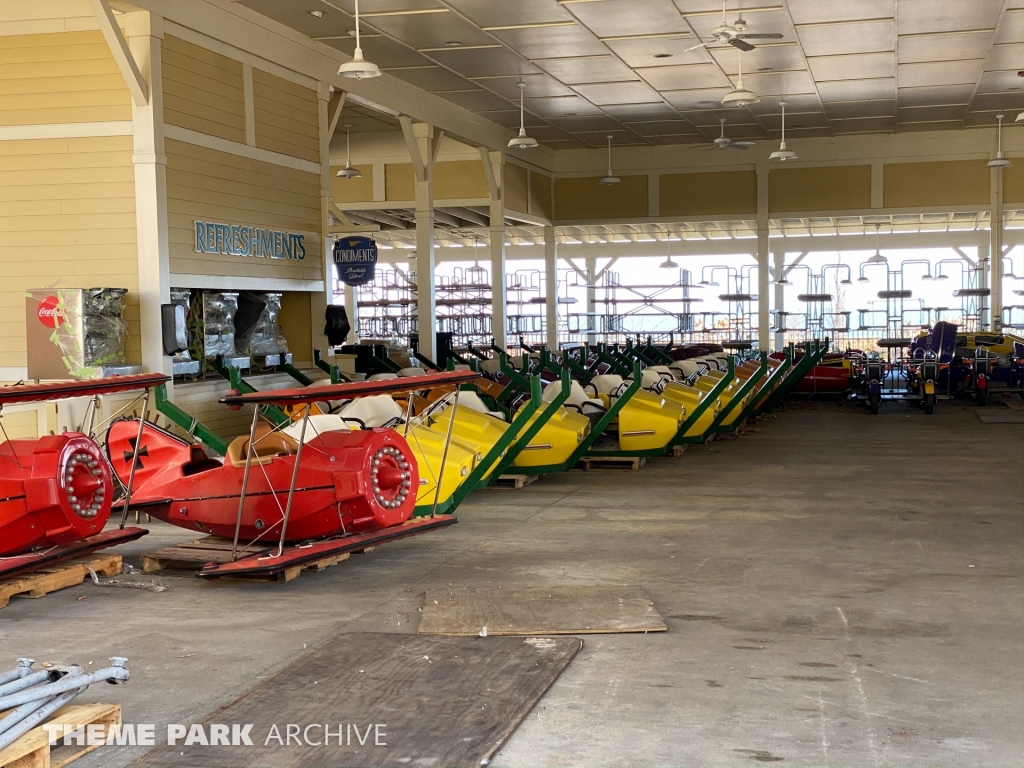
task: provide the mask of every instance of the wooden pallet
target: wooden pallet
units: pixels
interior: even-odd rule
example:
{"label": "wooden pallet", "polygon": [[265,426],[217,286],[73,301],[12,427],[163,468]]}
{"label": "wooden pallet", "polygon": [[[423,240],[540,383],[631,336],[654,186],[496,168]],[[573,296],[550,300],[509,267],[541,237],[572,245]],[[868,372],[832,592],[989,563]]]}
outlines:
{"label": "wooden pallet", "polygon": [[0,608],[6,607],[12,597],[40,598],[50,593],[66,588],[79,585],[85,580],[90,578],[89,568],[101,575],[110,577],[120,575],[122,571],[122,556],[113,554],[99,555],[95,554],[41,568],[37,571],[22,574],[0,581]]}
{"label": "wooden pallet", "polygon": [[[208,563],[223,563],[230,562],[232,558],[232,540],[208,535],[203,538],[147,553],[142,556],[142,569],[145,574],[167,569],[197,571]],[[250,581],[270,581],[287,582],[293,580],[303,571],[318,572],[348,559],[351,553],[342,553],[284,570],[273,577],[241,577]],[[266,549],[267,545],[262,544],[256,547],[247,548],[239,544],[238,555],[249,554]],[[358,553],[373,551],[373,547],[368,547]]]}
{"label": "wooden pallet", "polygon": [[685,454],[687,449],[687,445],[683,444],[684,445],[677,445],[673,446],[671,451],[669,455],[674,458],[680,458]]}
{"label": "wooden pallet", "polygon": [[[89,752],[99,748],[102,744],[64,745],[61,740],[51,746],[47,732],[42,725],[31,730],[0,752],[0,768],[63,768]],[[103,736],[109,726],[122,724],[121,707],[117,704],[73,704],[63,707],[48,720],[46,724],[61,724],[76,727],[85,725],[88,732],[90,726],[99,725],[104,727]]]}
{"label": "wooden pallet", "polygon": [[612,456],[603,457],[598,456],[588,456],[581,459],[584,471],[599,469],[625,471],[637,471],[648,462],[646,457]]}
{"label": "wooden pallet", "polygon": [[511,474],[506,474],[498,477],[495,482],[488,486],[489,488],[519,490],[536,481],[540,477],[537,475]]}

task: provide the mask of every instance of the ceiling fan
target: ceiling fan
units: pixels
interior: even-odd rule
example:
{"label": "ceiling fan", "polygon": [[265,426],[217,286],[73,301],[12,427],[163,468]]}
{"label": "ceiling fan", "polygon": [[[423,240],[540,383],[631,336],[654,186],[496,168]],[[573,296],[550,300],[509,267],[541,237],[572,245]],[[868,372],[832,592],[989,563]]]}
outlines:
{"label": "ceiling fan", "polygon": [[733,24],[729,24],[726,17],[726,0],[723,0],[723,11],[721,23],[710,31],[711,38],[698,45],[685,50],[690,51],[707,46],[715,42],[731,45],[743,51],[753,51],[756,47],[747,41],[752,39],[763,40],[771,40],[782,39],[784,35],[777,33],[746,33],[747,23],[741,16]]}
{"label": "ceiling fan", "polygon": [[730,148],[732,149],[746,150],[755,145],[754,142],[746,141],[734,141],[725,136],[724,130],[726,121],[724,117],[719,120],[721,127],[721,137],[714,139],[714,145],[707,150],[723,149]]}

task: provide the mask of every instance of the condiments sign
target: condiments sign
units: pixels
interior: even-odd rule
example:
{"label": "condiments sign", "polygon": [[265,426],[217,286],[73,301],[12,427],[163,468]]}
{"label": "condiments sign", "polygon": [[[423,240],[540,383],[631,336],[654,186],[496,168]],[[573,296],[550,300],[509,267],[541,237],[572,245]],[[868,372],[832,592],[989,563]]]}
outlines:
{"label": "condiments sign", "polygon": [[377,246],[372,239],[364,237],[345,237],[335,241],[333,252],[333,259],[339,280],[348,285],[354,286],[363,285],[373,281],[378,254]]}

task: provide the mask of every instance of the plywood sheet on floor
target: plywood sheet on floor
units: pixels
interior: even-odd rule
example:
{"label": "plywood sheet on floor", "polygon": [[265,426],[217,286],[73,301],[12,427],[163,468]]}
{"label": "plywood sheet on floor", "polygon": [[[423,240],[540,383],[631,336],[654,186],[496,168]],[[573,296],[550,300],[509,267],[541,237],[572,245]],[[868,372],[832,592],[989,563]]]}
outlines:
{"label": "plywood sheet on floor", "polygon": [[511,589],[450,589],[427,591],[418,630],[420,634],[479,635],[486,626],[488,635],[573,634],[665,631],[667,627],[645,591],[640,586],[564,586]]}
{"label": "plywood sheet on floor", "polygon": [[982,422],[988,424],[1024,424],[1024,411],[1013,409],[1002,409],[994,408],[992,409],[977,409],[977,415]]}
{"label": "plywood sheet on floor", "polygon": [[[478,766],[490,759],[566,667],[583,644],[578,638],[514,637],[464,638],[378,633],[340,634],[201,722],[208,724],[253,724],[250,735],[255,746],[165,746],[154,749],[139,764],[167,768],[225,768],[245,765],[251,768],[339,768],[351,766]],[[300,744],[281,745],[274,739],[264,745],[275,723],[283,740],[287,724],[307,725],[329,723],[333,734],[343,727],[343,746],[333,736],[329,746]],[[366,738],[368,725],[383,724],[385,746],[374,745],[375,730]],[[311,741],[323,741],[323,728],[309,730]],[[365,741],[361,745],[347,725],[357,726]]]}

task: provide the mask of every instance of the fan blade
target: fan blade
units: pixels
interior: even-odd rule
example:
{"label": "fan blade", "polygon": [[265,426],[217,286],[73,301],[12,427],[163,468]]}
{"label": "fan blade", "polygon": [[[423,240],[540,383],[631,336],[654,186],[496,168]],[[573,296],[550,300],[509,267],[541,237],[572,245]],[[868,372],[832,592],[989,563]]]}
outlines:
{"label": "fan blade", "polygon": [[754,33],[750,34],[740,34],[735,37],[742,39],[781,39],[785,36],[779,33]]}
{"label": "fan blade", "polygon": [[684,50],[684,53],[687,52],[708,46],[712,41],[707,41],[698,45]]}
{"label": "fan blade", "polygon": [[732,149],[745,150],[749,149],[754,144],[751,142],[731,142],[727,146]]}
{"label": "fan blade", "polygon": [[755,50],[755,46],[740,39],[734,37],[729,39],[728,44],[739,49],[739,50],[747,52]]}

